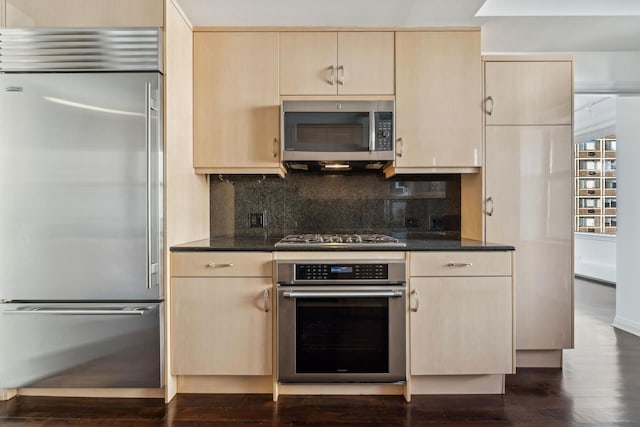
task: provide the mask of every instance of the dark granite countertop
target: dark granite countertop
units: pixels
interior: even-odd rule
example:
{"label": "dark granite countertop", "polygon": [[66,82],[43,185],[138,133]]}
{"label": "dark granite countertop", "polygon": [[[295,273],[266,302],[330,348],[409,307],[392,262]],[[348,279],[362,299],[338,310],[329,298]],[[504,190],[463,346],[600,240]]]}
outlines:
{"label": "dark granite countertop", "polygon": [[406,243],[406,247],[391,248],[387,247],[357,248],[304,248],[275,248],[275,243],[281,238],[270,238],[266,239],[248,238],[219,237],[195,241],[173,246],[169,249],[173,252],[195,252],[218,251],[240,251],[269,252],[278,251],[282,252],[321,251],[506,251],[516,250],[513,246],[501,244],[489,243],[477,240],[465,239],[437,238],[426,236],[399,238]]}

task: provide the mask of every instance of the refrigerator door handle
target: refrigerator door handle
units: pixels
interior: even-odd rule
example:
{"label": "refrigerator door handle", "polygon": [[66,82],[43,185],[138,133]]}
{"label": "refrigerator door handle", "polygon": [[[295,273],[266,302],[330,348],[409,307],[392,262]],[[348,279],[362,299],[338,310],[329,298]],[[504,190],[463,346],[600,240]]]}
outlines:
{"label": "refrigerator door handle", "polygon": [[144,315],[154,307],[135,307],[117,308],[109,307],[81,308],[77,309],[73,308],[55,307],[56,308],[37,306],[29,306],[20,309],[3,311],[3,313],[10,314],[19,314],[23,315],[27,314],[31,315],[35,314],[54,315],[120,315],[124,316],[135,315]]}
{"label": "refrigerator door handle", "polygon": [[153,286],[152,280],[153,276],[152,243],[152,180],[152,121],[151,117],[152,109],[151,82],[145,82],[145,127],[146,149],[146,216],[146,260],[147,264],[146,273],[146,283],[147,289],[151,289]]}

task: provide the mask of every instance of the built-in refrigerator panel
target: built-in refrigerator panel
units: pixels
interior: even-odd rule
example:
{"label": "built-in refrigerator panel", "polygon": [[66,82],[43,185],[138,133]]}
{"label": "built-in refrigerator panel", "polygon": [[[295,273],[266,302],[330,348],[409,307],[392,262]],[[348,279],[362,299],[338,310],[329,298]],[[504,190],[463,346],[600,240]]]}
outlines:
{"label": "built-in refrigerator panel", "polygon": [[120,304],[100,303],[79,303],[31,304],[0,304],[0,387],[73,388],[157,388],[162,386],[162,319],[163,305],[159,303]]}
{"label": "built-in refrigerator panel", "polygon": [[0,300],[21,301],[162,300],[162,119],[161,115],[162,77],[156,72],[122,73],[34,73],[0,74],[0,198]]}

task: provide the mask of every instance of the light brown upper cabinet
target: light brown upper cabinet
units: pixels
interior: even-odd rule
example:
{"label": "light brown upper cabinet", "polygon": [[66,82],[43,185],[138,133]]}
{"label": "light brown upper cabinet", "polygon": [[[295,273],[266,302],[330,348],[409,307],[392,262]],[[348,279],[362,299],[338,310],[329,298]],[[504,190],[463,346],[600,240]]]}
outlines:
{"label": "light brown upper cabinet", "polygon": [[278,80],[278,32],[194,32],[194,166],[197,173],[281,173],[282,169],[279,159],[279,105]]}
{"label": "light brown upper cabinet", "polygon": [[281,32],[280,37],[280,95],[394,95],[394,32]]}
{"label": "light brown upper cabinet", "polygon": [[480,30],[464,31],[396,32],[396,155],[395,165],[385,171],[388,176],[397,173],[427,172],[433,169],[444,171],[451,169],[479,168],[482,164],[482,88],[480,42]]}
{"label": "light brown upper cabinet", "polygon": [[572,116],[572,97],[567,95],[572,93],[572,63],[568,61],[524,61],[485,62],[485,95],[486,125],[546,125],[571,124]]}
{"label": "light brown upper cabinet", "polygon": [[33,27],[123,27],[131,26],[152,27],[164,27],[164,0],[57,0],[6,0],[6,28]]}

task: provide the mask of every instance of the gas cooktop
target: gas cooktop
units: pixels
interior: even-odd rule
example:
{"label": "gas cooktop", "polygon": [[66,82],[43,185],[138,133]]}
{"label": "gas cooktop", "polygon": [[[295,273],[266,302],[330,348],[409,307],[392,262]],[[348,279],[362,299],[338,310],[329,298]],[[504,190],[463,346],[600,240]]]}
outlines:
{"label": "gas cooktop", "polygon": [[298,234],[288,235],[275,244],[275,247],[280,248],[285,247],[289,248],[298,247],[312,248],[316,247],[321,248],[341,248],[339,247],[350,248],[385,247],[393,248],[405,247],[406,243],[387,235],[378,233],[350,234],[337,233],[335,234]]}

